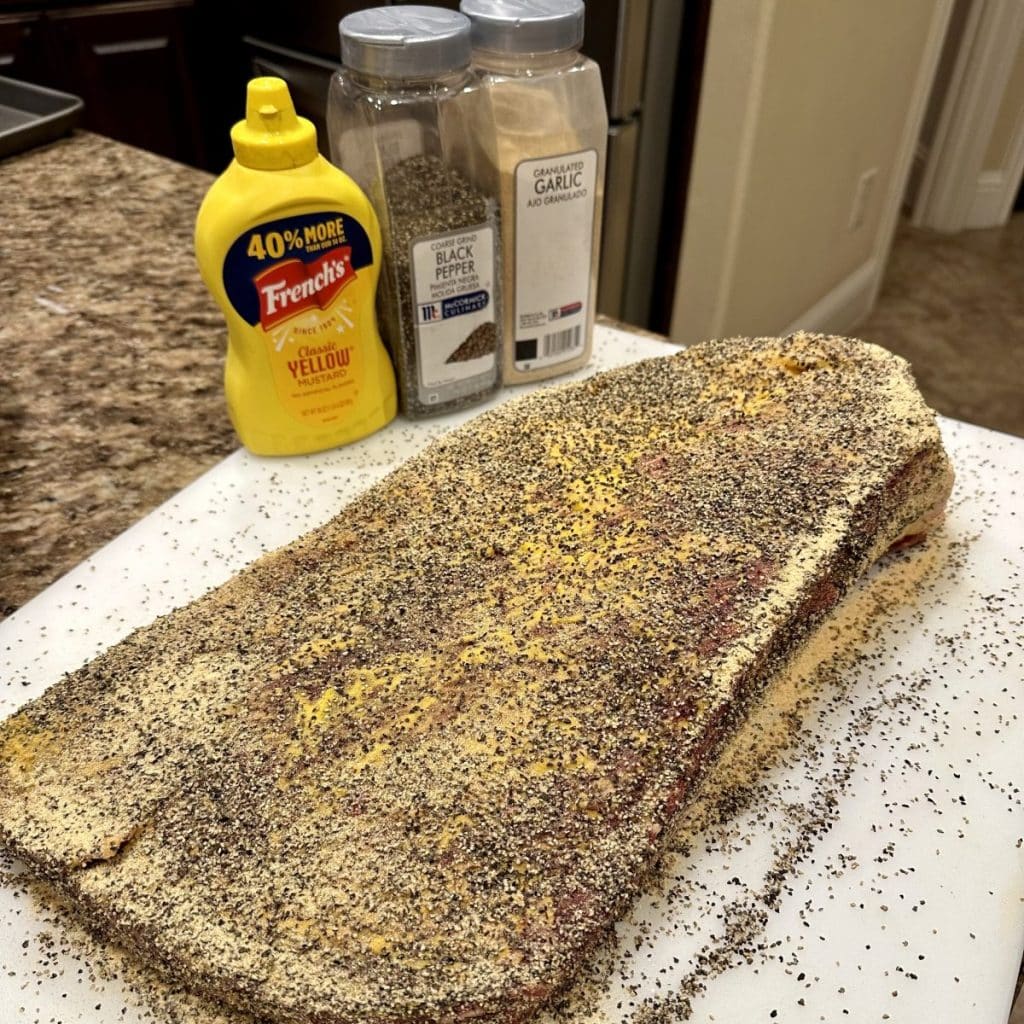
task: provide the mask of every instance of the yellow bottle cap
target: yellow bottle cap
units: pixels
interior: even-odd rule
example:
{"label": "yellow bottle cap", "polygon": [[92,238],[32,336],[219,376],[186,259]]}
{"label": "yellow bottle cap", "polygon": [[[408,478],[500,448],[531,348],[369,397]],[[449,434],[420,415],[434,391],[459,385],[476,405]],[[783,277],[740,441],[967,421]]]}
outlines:
{"label": "yellow bottle cap", "polygon": [[315,126],[307,119],[297,116],[286,82],[281,78],[267,76],[250,80],[247,87],[246,119],[236,123],[231,130],[231,139],[236,159],[244,166],[266,170],[279,170],[301,166],[315,159],[318,154]]}

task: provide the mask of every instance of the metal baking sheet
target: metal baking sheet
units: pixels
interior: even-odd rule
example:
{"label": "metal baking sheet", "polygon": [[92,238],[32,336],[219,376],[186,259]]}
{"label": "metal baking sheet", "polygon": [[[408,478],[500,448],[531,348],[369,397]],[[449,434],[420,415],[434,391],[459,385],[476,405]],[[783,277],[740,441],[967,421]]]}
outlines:
{"label": "metal baking sheet", "polygon": [[54,140],[72,130],[79,121],[85,103],[77,96],[22,81],[0,76],[0,159]]}
{"label": "metal baking sheet", "polygon": [[[769,711],[793,729],[789,744],[766,757],[763,770],[741,781],[732,806],[696,807],[663,875],[621,924],[600,995],[554,1017],[557,1024],[675,1024],[682,1021],[908,1021],[1006,1024],[1024,937],[1024,823],[1020,785],[1024,764],[1021,664],[1024,629],[1024,531],[1018,509],[1024,481],[1024,440],[949,420],[940,424],[958,475],[947,522],[924,547],[892,557],[869,574],[843,605],[834,645],[854,658],[838,674],[778,693]],[[134,628],[214,587],[258,556],[317,525],[429,441],[470,413],[414,424],[402,420],[356,445],[311,456],[266,460],[238,451],[0,624],[0,715],[11,710]],[[152,989],[122,962],[90,945],[64,916],[26,893],[20,865],[8,863],[0,893],[0,1019],[14,1023],[131,1024],[187,1020],[192,1024],[242,1024],[238,1018],[175,1003],[177,1016],[148,1015]],[[591,370],[675,351],[664,343],[600,326]]]}

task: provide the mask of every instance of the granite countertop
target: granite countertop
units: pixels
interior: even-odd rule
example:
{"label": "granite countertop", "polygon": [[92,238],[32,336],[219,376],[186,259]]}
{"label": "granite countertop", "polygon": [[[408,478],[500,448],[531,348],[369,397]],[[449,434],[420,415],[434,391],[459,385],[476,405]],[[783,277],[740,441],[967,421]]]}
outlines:
{"label": "granite countertop", "polygon": [[211,175],[93,134],[79,132],[57,143],[0,161],[0,183],[5,231],[0,239],[0,349],[0,618],[6,616],[238,446],[225,409],[221,382],[225,328],[220,314],[201,281],[193,257],[192,233],[199,204],[212,179]]}
{"label": "granite countertop", "polygon": [[199,205],[213,176],[91,133],[78,132],[51,145],[0,161],[0,182],[5,228],[0,244],[0,344],[4,356],[0,370],[0,619],[4,618],[236,448],[238,443],[227,416],[222,387],[225,323],[200,279],[193,255],[193,228]]}

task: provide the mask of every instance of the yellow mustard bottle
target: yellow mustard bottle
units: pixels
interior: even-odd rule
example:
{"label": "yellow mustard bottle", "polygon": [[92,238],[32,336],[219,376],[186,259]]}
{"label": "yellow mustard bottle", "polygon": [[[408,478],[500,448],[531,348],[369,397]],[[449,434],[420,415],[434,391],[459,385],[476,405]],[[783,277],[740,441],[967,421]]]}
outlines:
{"label": "yellow mustard bottle", "polygon": [[194,238],[201,276],[223,312],[229,328],[224,380],[229,415],[242,442],[251,452],[262,455],[300,454],[350,443],[375,431],[395,418],[397,401],[394,372],[376,326],[375,299],[381,252],[380,228],[371,203],[354,181],[318,153],[315,128],[309,120],[297,116],[285,81],[263,76],[248,83],[245,120],[233,126],[231,136],[235,158],[209,190],[199,210]]}

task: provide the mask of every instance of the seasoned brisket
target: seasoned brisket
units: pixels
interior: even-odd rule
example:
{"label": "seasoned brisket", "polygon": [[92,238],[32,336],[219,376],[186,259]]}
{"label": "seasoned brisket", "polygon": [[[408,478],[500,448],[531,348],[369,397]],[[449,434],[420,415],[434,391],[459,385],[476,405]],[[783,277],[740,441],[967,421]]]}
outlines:
{"label": "seasoned brisket", "polygon": [[203,992],[276,1021],[334,1024],[526,1019],[565,984],[628,903],[659,851],[662,836],[720,746],[773,676],[869,564],[892,545],[925,532],[941,515],[952,478],[937,428],[902,360],[860,341],[803,335],[711,343],[511,401],[444,437],[307,536],[260,560],[224,586],[128,637],[0,726],[0,841],[60,886],[91,923]]}

